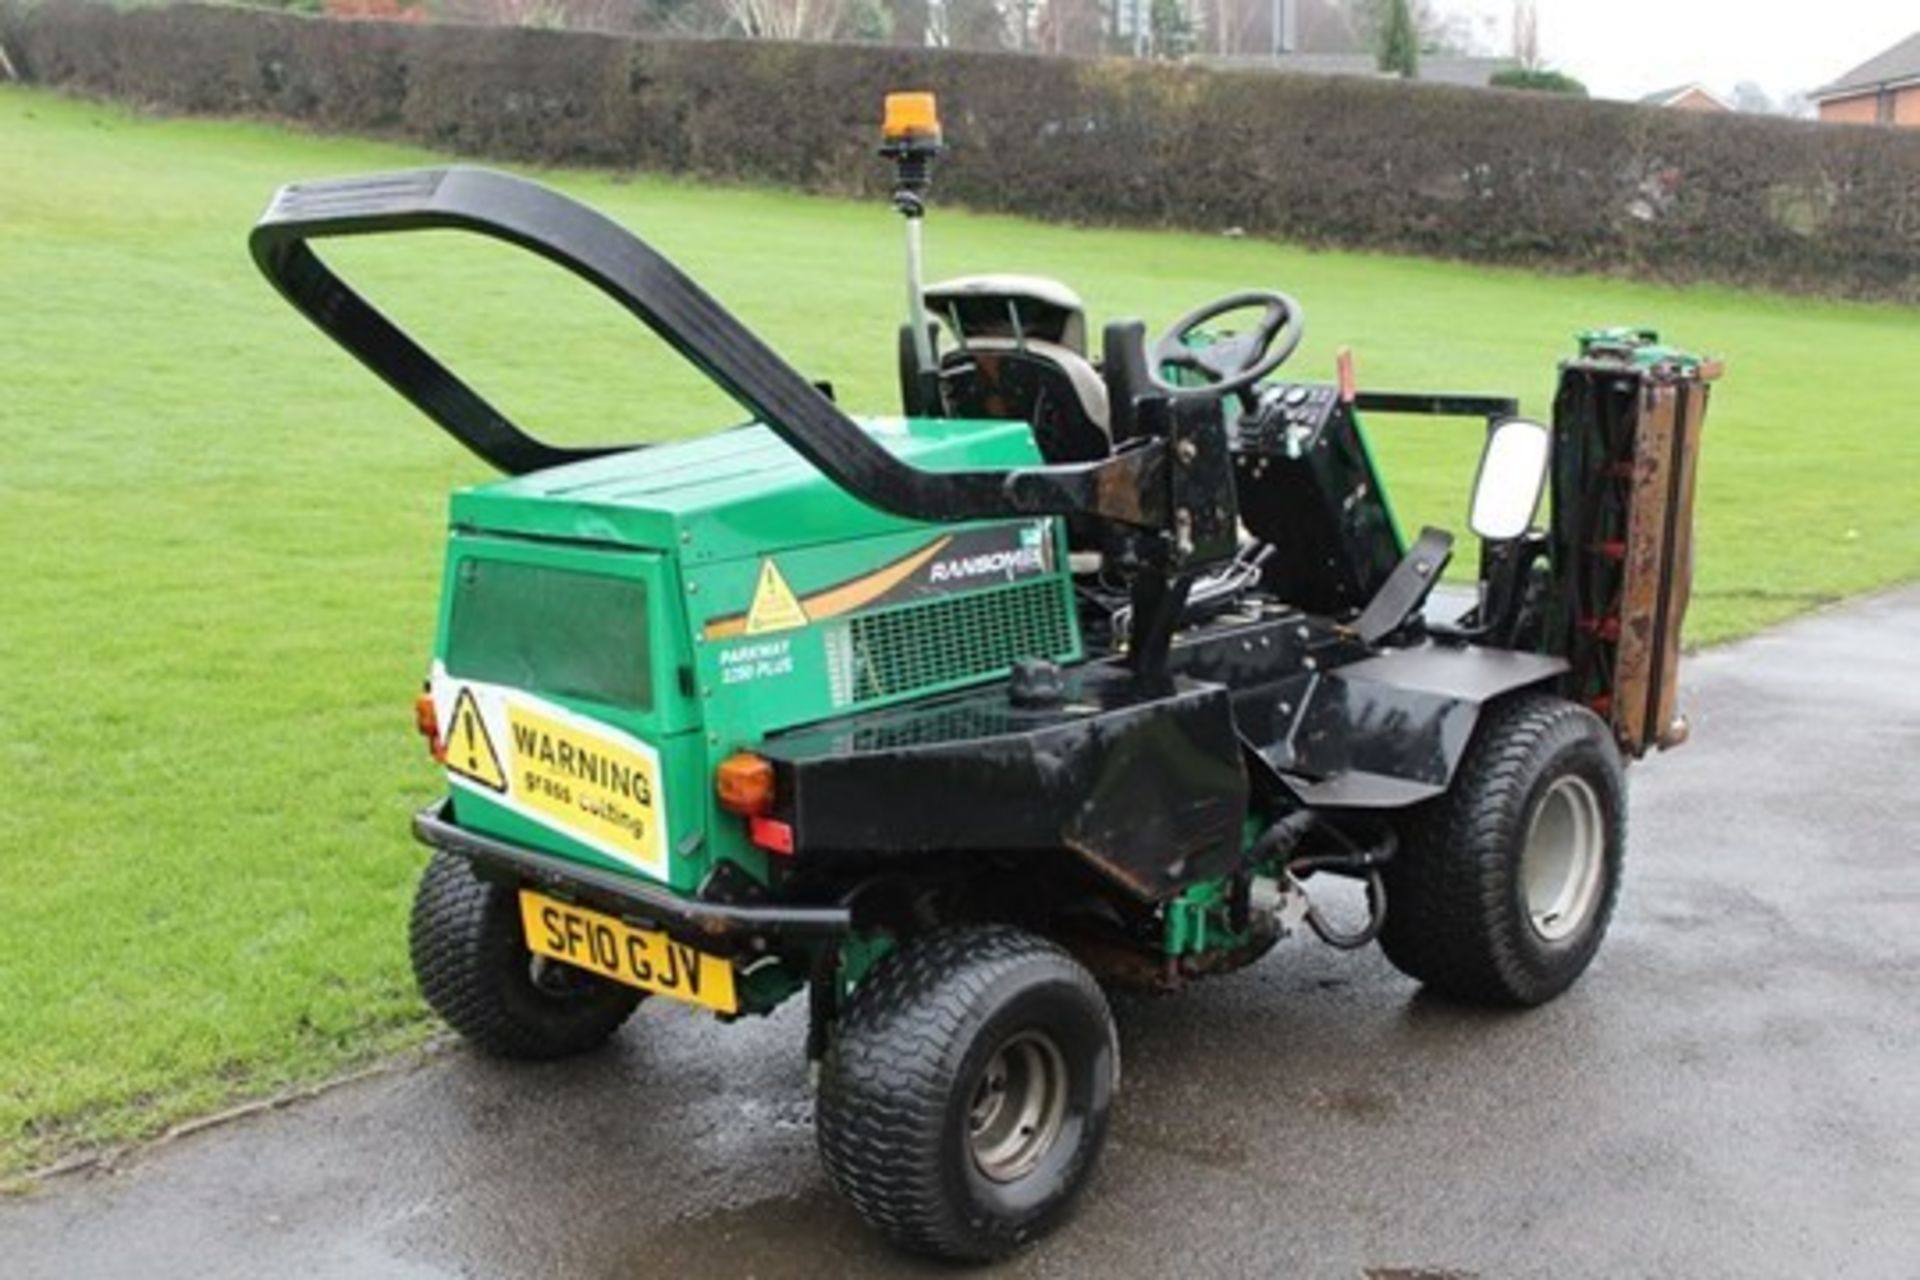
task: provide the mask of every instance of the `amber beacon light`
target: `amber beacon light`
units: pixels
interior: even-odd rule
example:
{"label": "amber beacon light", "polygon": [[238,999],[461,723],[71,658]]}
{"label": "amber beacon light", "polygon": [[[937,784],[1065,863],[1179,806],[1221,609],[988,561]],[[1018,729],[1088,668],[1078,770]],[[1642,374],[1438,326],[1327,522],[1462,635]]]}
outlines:
{"label": "amber beacon light", "polygon": [[882,139],[891,146],[910,145],[938,148],[942,142],[935,95],[927,92],[901,92],[886,95]]}

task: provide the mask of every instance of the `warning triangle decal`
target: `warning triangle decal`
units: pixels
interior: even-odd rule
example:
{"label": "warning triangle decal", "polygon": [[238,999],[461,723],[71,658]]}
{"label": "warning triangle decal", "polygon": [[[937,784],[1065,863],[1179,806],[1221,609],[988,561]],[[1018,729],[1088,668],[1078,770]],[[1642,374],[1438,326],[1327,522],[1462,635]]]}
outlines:
{"label": "warning triangle decal", "polygon": [[471,688],[462,688],[456,699],[452,717],[444,743],[444,762],[448,770],[480,785],[504,794],[507,790],[505,775]]}
{"label": "warning triangle decal", "polygon": [[773,560],[769,558],[762,561],[758,582],[744,628],[745,635],[759,634],[807,625],[809,619],[803,607]]}

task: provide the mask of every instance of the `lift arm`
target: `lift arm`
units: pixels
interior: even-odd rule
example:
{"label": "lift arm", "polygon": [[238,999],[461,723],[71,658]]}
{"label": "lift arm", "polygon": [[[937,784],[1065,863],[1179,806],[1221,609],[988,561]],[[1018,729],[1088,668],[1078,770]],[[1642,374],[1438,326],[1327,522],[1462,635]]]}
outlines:
{"label": "lift arm", "polygon": [[519,427],[353,290],[314,252],[310,241],[332,237],[450,228],[492,237],[531,251],[585,279],[630,312],[838,485],[874,507],[908,518],[936,522],[1035,515],[1089,515],[1143,528],[1171,529],[1173,522],[1167,443],[1152,438],[1098,462],[997,471],[928,472],[901,462],[659,252],[605,216],[538,183],[480,168],[450,167],[290,184],[279,191],[249,237],[252,255],[264,274],[294,307],[463,445],[511,475],[639,446],[560,447],[535,438]]}

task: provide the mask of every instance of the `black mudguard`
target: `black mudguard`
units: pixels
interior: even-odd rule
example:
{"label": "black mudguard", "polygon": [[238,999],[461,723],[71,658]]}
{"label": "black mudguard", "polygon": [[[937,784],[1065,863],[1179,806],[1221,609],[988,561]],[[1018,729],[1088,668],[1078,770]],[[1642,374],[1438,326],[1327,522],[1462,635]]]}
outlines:
{"label": "black mudguard", "polygon": [[1435,639],[1404,648],[1380,649],[1362,643],[1351,626],[1284,611],[1245,624],[1217,626],[1184,636],[1172,649],[1168,665],[1178,675],[1231,689],[1235,722],[1246,747],[1254,788],[1273,805],[1369,809],[1399,808],[1433,798],[1449,786],[1486,702],[1526,688],[1559,688],[1569,667],[1559,658]]}
{"label": "black mudguard", "polygon": [[1498,697],[1527,688],[1549,687],[1568,670],[1564,659],[1475,646],[1432,644],[1386,652],[1322,673],[1311,673],[1290,679],[1267,720],[1268,733],[1256,739],[1261,757],[1281,774],[1292,793],[1309,806],[1325,808],[1387,809],[1405,807],[1442,794],[1450,785],[1485,704]]}
{"label": "black mudguard", "polygon": [[1039,710],[1016,707],[1000,686],[775,736],[760,748],[775,764],[781,817],[793,826],[797,861],[825,869],[837,858],[1070,849],[1139,898],[1157,901],[1197,878],[1225,873],[1238,859],[1249,788],[1226,688],[1179,678],[1146,685],[1119,667],[1097,663],[1068,672],[1064,700]]}

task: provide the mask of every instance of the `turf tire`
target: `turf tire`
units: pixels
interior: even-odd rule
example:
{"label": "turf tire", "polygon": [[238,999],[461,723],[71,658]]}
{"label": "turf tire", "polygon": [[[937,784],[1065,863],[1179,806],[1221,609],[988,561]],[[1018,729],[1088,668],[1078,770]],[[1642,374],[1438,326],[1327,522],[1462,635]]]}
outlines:
{"label": "turf tire", "polygon": [[535,982],[533,959],[524,942],[516,892],[511,887],[479,879],[464,859],[436,850],[419,882],[410,920],[410,959],[422,995],[443,1020],[468,1042],[489,1055],[510,1059],[549,1060],[580,1054],[602,1045],[630,1016],[644,993],[582,971],[568,969],[554,973],[558,990]]}
{"label": "turf tire", "polygon": [[[1379,942],[1393,965],[1438,994],[1466,1003],[1501,1006],[1537,1006],[1561,994],[1587,969],[1601,945],[1618,895],[1626,834],[1625,782],[1620,757],[1607,726],[1588,709],[1563,699],[1528,693],[1487,707],[1448,793],[1410,812],[1400,824],[1401,849],[1385,869],[1388,910]],[[1570,773],[1590,787],[1604,828],[1600,860],[1601,881],[1580,919],[1563,938],[1547,939],[1531,920],[1520,865],[1535,813],[1554,781]]]}
{"label": "turf tire", "polygon": [[[1005,926],[942,931],[905,945],[881,960],[856,991],[839,1021],[822,1071],[817,1110],[817,1145],[830,1180],[871,1226],[908,1251],[955,1261],[987,1261],[1005,1256],[1046,1232],[1063,1216],[1088,1178],[1103,1144],[1119,1072],[1118,1041],[1107,1002],[1091,975],[1064,951],[1043,939]],[[1001,1182],[987,1176],[974,1151],[972,1133],[982,1078],[1004,1047],[1038,1031],[1057,1046],[1066,1096],[1058,1133],[1028,1173]]]}

